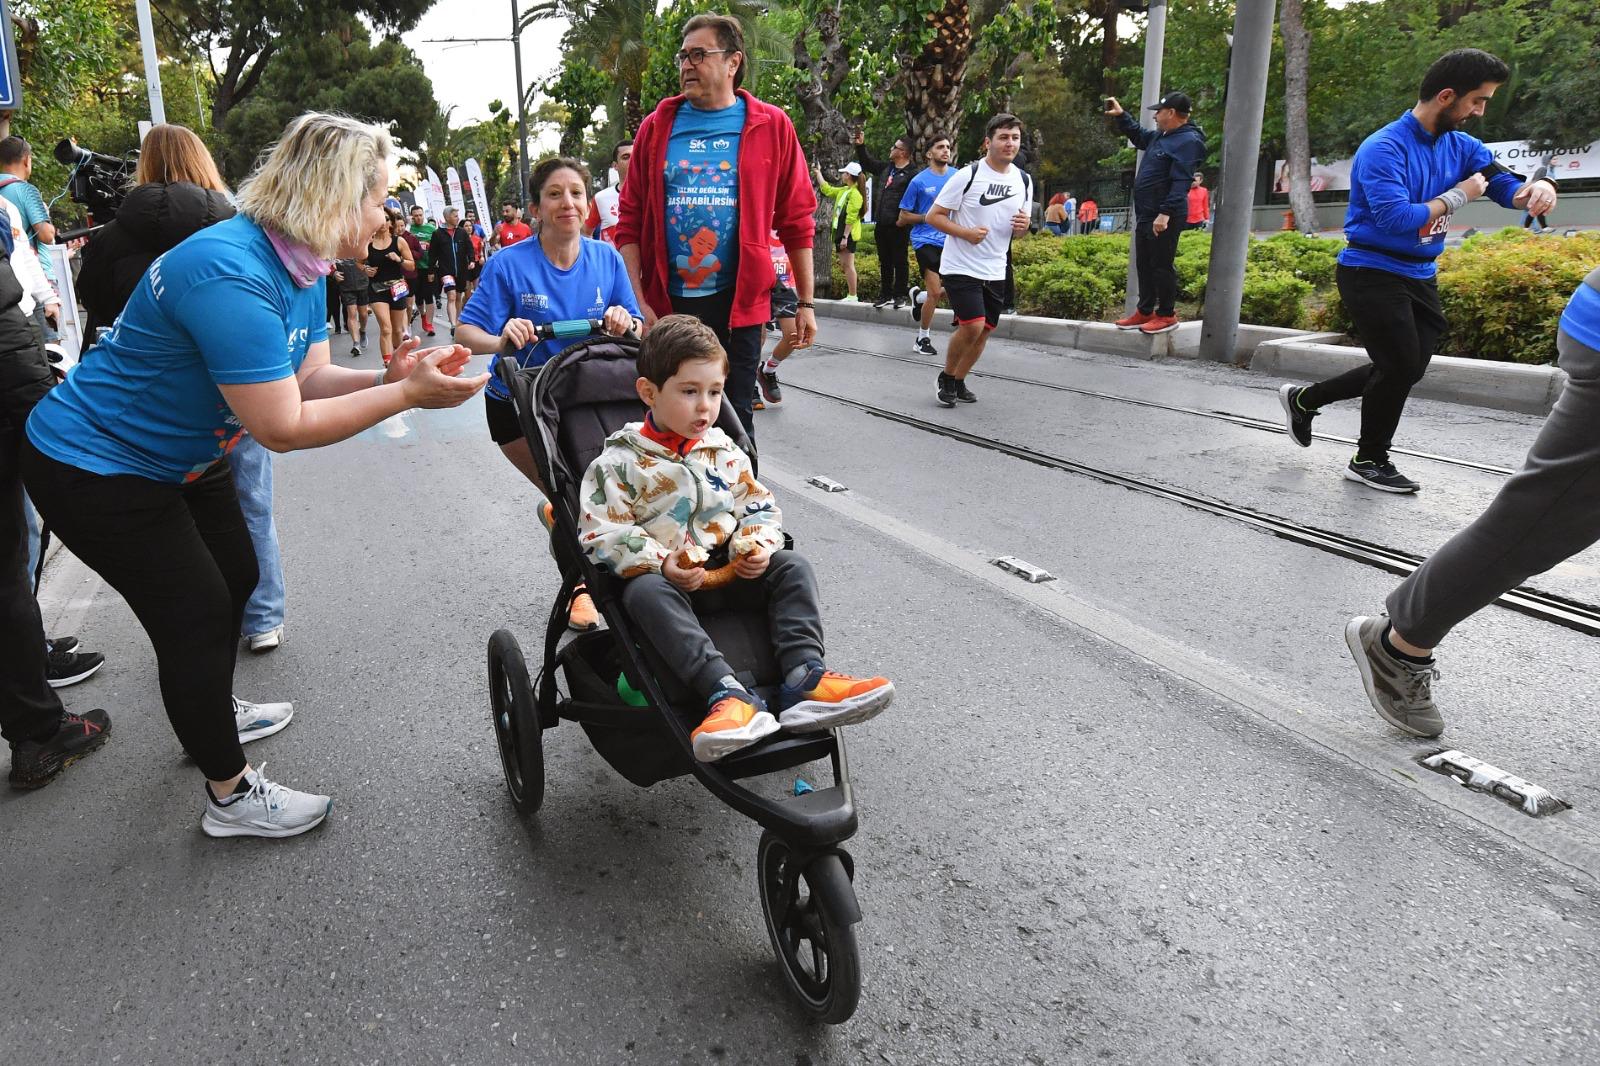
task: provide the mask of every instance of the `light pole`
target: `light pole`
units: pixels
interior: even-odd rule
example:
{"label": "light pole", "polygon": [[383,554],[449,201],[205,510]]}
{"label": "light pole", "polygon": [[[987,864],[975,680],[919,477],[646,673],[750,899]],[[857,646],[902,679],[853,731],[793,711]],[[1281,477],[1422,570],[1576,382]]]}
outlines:
{"label": "light pole", "polygon": [[158,59],[156,48],[149,0],[136,0],[136,13],[140,36],[151,114],[151,121],[154,126],[166,123]]}

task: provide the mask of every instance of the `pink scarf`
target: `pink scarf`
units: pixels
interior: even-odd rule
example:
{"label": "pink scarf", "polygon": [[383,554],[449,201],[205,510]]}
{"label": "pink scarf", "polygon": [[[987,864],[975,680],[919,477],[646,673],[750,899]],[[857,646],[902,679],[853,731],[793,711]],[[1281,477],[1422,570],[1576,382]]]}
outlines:
{"label": "pink scarf", "polygon": [[316,255],[308,246],[285,237],[269,228],[262,227],[282,264],[286,268],[297,285],[302,288],[310,287],[332,272],[334,263]]}

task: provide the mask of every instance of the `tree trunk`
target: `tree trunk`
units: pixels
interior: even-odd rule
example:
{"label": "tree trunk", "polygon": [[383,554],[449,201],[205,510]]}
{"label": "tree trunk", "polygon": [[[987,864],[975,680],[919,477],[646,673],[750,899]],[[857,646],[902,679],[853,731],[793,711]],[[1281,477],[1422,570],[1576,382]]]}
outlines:
{"label": "tree trunk", "polygon": [[930,16],[936,35],[909,64],[906,77],[905,100],[907,126],[915,144],[924,145],[935,135],[957,136],[961,106],[961,91],[973,45],[973,38],[968,0],[947,0],[942,10]]}
{"label": "tree trunk", "polygon": [[[795,91],[805,119],[803,142],[811,161],[827,170],[842,166],[850,153],[853,133],[845,117],[834,102],[836,94],[849,73],[848,46],[839,33],[842,19],[839,2],[824,5],[817,11],[812,26],[795,37],[794,64],[805,78]],[[812,248],[817,295],[831,295],[832,242],[831,231],[833,201],[819,195],[817,213],[817,238]],[[813,60],[806,43],[813,30],[820,48],[819,58]]]}
{"label": "tree trunk", "polygon": [[1309,72],[1309,34],[1304,24],[1303,0],[1282,0],[1278,27],[1284,44],[1286,144],[1289,200],[1296,227],[1302,233],[1315,233],[1318,228],[1315,204],[1311,184],[1311,159],[1307,107]]}

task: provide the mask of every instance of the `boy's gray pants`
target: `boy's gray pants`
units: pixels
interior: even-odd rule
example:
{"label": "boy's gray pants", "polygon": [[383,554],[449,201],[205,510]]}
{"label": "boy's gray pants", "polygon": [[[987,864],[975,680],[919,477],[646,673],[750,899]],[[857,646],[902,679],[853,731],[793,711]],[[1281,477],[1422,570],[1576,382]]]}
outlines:
{"label": "boy's gray pants", "polygon": [[1455,625],[1534,575],[1542,573],[1600,540],[1600,353],[1561,331],[1558,336],[1558,360],[1570,378],[1518,473],[1509,479],[1484,513],[1452,538],[1388,596],[1387,606],[1393,627],[1407,642],[1426,648],[1436,647]]}
{"label": "boy's gray pants", "polygon": [[626,581],[622,595],[624,607],[642,635],[678,678],[702,699],[709,699],[720,687],[720,680],[735,672],[713,643],[695,614],[695,605],[739,607],[765,604],[775,657],[783,674],[813,661],[823,661],[823,633],[814,571],[809,563],[794,551],[775,552],[763,577],[754,580],[736,579],[722,589],[706,592],[684,593],[659,574],[644,574]]}

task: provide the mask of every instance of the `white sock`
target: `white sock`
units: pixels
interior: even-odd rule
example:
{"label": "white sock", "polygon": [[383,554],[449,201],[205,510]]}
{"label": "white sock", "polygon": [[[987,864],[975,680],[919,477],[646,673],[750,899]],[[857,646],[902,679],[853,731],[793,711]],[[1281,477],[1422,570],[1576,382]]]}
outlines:
{"label": "white sock", "polygon": [[779,369],[780,362],[774,358],[769,358],[764,365],[763,369],[767,372],[774,373]]}
{"label": "white sock", "polygon": [[918,339],[931,339],[929,329],[919,327],[918,332]]}

